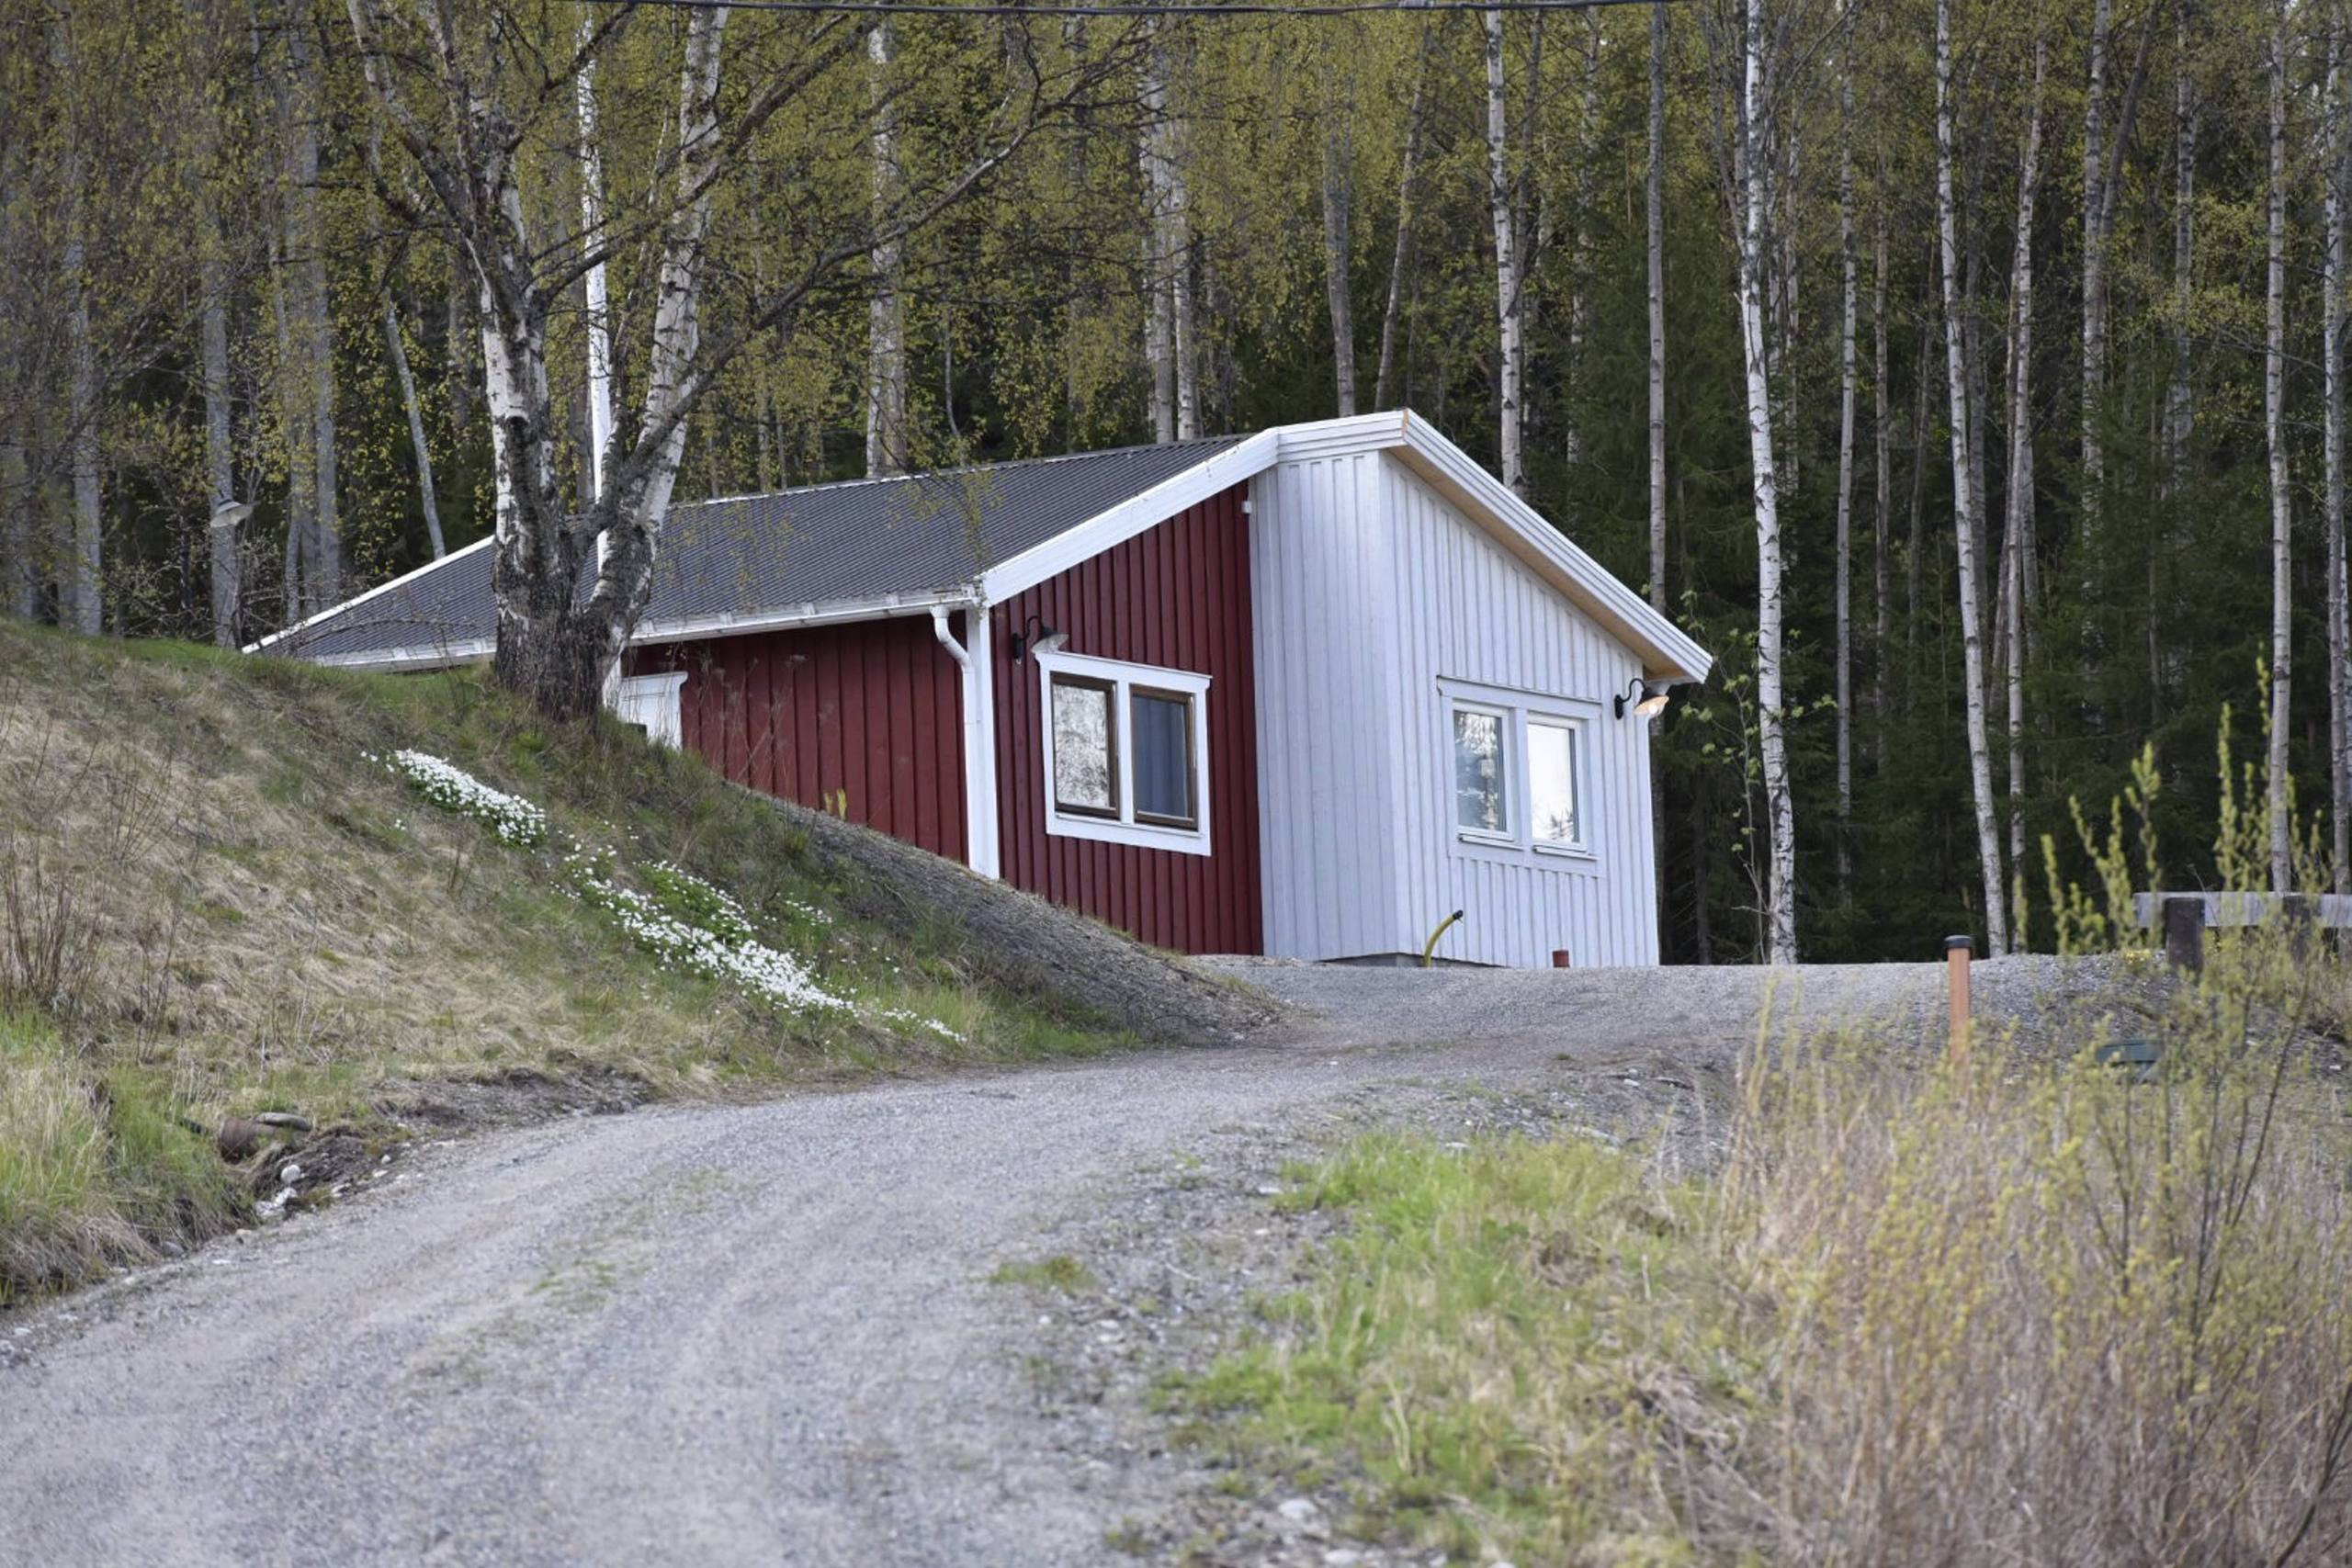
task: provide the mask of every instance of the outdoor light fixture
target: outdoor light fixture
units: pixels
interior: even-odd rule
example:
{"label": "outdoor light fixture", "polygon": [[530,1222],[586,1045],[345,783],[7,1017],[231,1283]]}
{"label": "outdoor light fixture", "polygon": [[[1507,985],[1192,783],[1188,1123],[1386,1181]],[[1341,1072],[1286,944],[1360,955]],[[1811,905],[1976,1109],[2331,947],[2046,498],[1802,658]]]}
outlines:
{"label": "outdoor light fixture", "polygon": [[1644,718],[1654,717],[1665,708],[1668,701],[1670,686],[1668,682],[1636,677],[1630,682],[1626,691],[1616,695],[1613,700],[1615,716],[1621,719],[1626,716],[1629,700],[1634,703],[1634,711]]}
{"label": "outdoor light fixture", "polygon": [[1016,662],[1023,661],[1031,649],[1048,653],[1058,648],[1067,638],[1033,614],[1028,616],[1022,630],[1017,631],[1009,638],[1012,660]]}

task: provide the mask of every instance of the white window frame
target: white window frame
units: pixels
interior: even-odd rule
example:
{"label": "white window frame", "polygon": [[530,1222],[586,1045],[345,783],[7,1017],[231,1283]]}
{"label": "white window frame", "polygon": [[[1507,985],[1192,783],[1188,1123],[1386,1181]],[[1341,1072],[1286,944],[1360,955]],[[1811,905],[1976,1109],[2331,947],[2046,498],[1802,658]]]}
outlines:
{"label": "white window frame", "polygon": [[[1211,677],[1203,673],[1043,649],[1030,655],[1037,669],[1043,758],[1042,790],[1048,834],[1201,855],[1212,854],[1208,703]],[[1057,673],[1105,682],[1113,686],[1112,739],[1118,772],[1116,818],[1062,811],[1057,805],[1055,787],[1053,682]],[[1195,824],[1190,828],[1136,819],[1132,704],[1136,688],[1170,693],[1190,699]]]}
{"label": "white window frame", "polygon": [[623,721],[642,727],[652,741],[675,749],[683,747],[683,734],[680,691],[688,675],[683,671],[623,678],[618,683],[613,709]]}
{"label": "white window frame", "polygon": [[[1600,705],[1556,695],[1510,690],[1441,677],[1442,755],[1446,795],[1442,820],[1453,853],[1520,863],[1531,856],[1591,864],[1598,862],[1591,788],[1591,739]],[[1495,834],[1462,826],[1455,798],[1455,716],[1459,711],[1494,715],[1503,718],[1506,828]],[[1577,839],[1566,843],[1534,837],[1532,726],[1553,726],[1570,731]]]}

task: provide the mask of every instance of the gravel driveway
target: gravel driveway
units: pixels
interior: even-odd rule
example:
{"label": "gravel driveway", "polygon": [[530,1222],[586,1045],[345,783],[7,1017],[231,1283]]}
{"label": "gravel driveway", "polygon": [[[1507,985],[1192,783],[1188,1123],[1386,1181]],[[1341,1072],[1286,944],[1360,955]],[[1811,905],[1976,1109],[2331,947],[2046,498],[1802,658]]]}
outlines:
{"label": "gravel driveway", "polygon": [[[1069,1066],[883,1087],[749,1107],[665,1107],[505,1133],[419,1152],[383,1190],[0,1324],[0,1562],[252,1562],[1057,1564],[1103,1562],[1109,1531],[1168,1518],[1197,1478],[1137,1408],[1072,1408],[1042,1391],[1038,1302],[988,1277],[1105,1213],[1182,1213],[1184,1226],[1240,1224],[1272,1150],[1344,1122],[1492,1094],[1568,1095],[1630,1060],[1723,1069],[1749,1033],[1765,983],[1759,971],[1387,972],[1238,963],[1233,967],[1317,1015],[1245,1044],[1122,1055]],[[1799,995],[1808,1015],[1940,1008],[1939,970],[1926,965],[1805,971]],[[1226,1208],[1152,1208],[1176,1164],[1208,1161]]]}

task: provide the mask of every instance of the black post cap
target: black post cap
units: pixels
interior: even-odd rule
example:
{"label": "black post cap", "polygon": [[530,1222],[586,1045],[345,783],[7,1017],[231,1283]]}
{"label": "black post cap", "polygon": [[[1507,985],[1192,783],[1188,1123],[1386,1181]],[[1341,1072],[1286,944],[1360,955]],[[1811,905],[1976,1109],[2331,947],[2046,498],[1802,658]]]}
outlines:
{"label": "black post cap", "polygon": [[1948,936],[1945,940],[1943,946],[1947,953],[1957,951],[1973,952],[1973,938],[1969,935],[1962,934]]}

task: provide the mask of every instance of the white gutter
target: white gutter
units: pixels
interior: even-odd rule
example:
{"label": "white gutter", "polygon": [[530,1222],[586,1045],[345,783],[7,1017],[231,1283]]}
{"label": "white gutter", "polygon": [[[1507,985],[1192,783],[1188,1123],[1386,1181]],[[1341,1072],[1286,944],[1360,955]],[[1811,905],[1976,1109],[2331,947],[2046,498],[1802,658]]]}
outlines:
{"label": "white gutter", "polygon": [[929,607],[935,638],[962,671],[962,757],[964,768],[967,864],[977,874],[993,878],[1001,875],[1001,850],[998,827],[990,621],[984,606],[967,602],[962,607],[967,614],[968,644],[957,642],[948,624],[949,604],[935,604]]}

